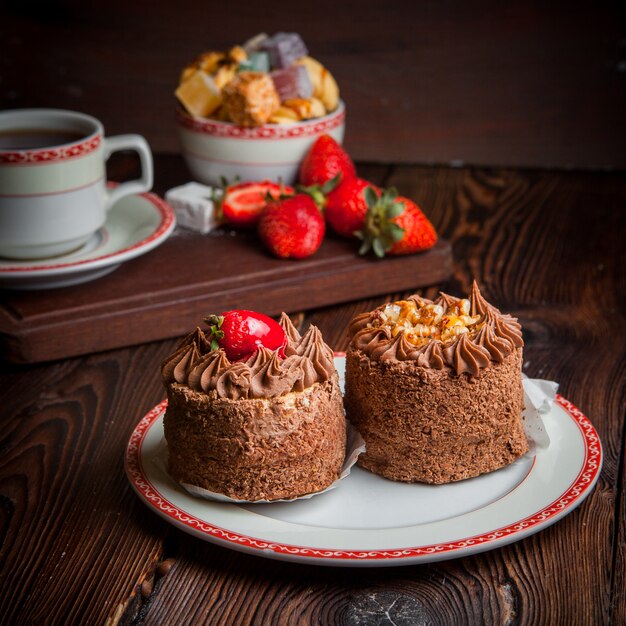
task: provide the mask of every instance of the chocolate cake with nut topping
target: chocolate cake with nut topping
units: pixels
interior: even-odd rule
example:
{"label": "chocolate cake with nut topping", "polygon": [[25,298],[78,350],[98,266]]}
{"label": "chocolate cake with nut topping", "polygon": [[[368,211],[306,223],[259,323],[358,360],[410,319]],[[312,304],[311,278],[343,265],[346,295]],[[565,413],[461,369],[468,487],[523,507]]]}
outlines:
{"label": "chocolate cake with nut topping", "polygon": [[443,294],[433,302],[415,295],[406,300],[387,304],[354,318],[350,326],[350,346],[347,354],[345,403],[347,416],[366,441],[367,449],[358,462],[366,469],[395,481],[441,484],[466,479],[504,467],[527,452],[528,445],[522,425],[523,395],[521,374],[523,341],[520,324],[485,301],[475,282],[467,300]]}
{"label": "chocolate cake with nut topping", "polygon": [[289,499],[325,489],[339,477],[345,454],[346,436],[345,418],[332,350],[324,343],[319,330],[312,325],[302,337],[283,314],[280,323],[288,338],[283,353],[260,346],[247,360],[230,362],[221,348],[212,349],[206,333],[199,328],[185,339],[177,351],[162,364],[162,374],[168,397],[168,405],[164,419],[164,429],[169,452],[169,472],[178,482],[192,485],[239,500],[251,501]]}

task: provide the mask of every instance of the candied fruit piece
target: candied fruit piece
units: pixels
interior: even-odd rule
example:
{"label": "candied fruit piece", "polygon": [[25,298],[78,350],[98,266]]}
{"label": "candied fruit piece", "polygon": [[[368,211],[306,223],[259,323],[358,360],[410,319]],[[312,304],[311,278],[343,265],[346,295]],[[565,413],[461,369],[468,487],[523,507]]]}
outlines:
{"label": "candied fruit piece", "polygon": [[297,122],[301,119],[297,112],[290,108],[283,106],[281,106],[271,115],[268,121],[272,123],[283,124],[292,124]]}
{"label": "candied fruit piece", "polygon": [[283,102],[283,106],[294,111],[298,115],[299,119],[310,119],[320,117],[322,117],[326,112],[322,102],[314,98],[306,99],[301,99],[297,98],[295,99],[290,99]]}
{"label": "candied fruit piece", "polygon": [[251,53],[248,58],[239,64],[239,71],[269,72],[270,66],[269,56],[267,52],[260,51]]}
{"label": "candied fruit piece", "polygon": [[269,54],[272,68],[279,69],[289,67],[299,58],[308,54],[307,48],[299,34],[295,33],[291,33],[279,32],[269,38],[265,39],[261,45],[261,49],[266,50]]}
{"label": "candied fruit piece", "polygon": [[211,77],[206,74],[201,70],[197,70],[178,87],[175,93],[178,99],[188,112],[196,116],[207,117],[220,106],[222,100],[219,89]]}
{"label": "candied fruit piece", "polygon": [[203,70],[206,74],[211,74],[216,71],[220,63],[224,60],[225,56],[223,52],[217,51],[208,51],[203,53],[196,59],[195,64],[197,68]]}
{"label": "candied fruit piece", "polygon": [[269,38],[266,33],[262,32],[252,37],[245,42],[242,47],[246,52],[249,55],[260,50],[263,43]]}
{"label": "candied fruit piece", "polygon": [[306,69],[298,64],[287,68],[273,71],[270,75],[281,100],[284,101],[294,99],[310,99],[313,95],[313,87]]}
{"label": "candied fruit piece", "polygon": [[332,74],[317,60],[309,56],[305,56],[297,60],[295,64],[305,67],[313,86],[313,96],[322,101],[327,111],[332,111],[337,108],[339,101],[339,88]]}
{"label": "candied fruit piece", "polygon": [[280,101],[273,83],[268,74],[244,71],[239,73],[222,91],[224,107],[232,121],[236,124],[242,126],[253,126],[265,124],[280,105]]}

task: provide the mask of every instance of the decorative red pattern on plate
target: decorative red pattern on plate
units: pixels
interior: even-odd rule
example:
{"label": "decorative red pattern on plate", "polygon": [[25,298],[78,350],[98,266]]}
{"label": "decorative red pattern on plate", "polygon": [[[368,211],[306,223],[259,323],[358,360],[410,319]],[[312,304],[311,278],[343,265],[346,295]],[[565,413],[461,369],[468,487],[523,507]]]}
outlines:
{"label": "decorative red pattern on plate", "polygon": [[[172,225],[175,218],[173,210],[166,202],[156,195],[149,192],[137,194],[149,201],[158,211],[160,215],[160,222],[157,228],[151,235],[129,247],[104,255],[99,256],[94,258],[82,259],[71,262],[41,265],[0,267],[0,275],[5,274],[45,270],[52,272],[62,268],[77,267],[82,265],[93,264],[96,260],[98,261],[122,255],[132,250],[143,247],[149,243],[161,237]],[[115,183],[108,183],[109,188],[117,184]]]}
{"label": "decorative red pattern on plate", "polygon": [[178,120],[187,129],[217,137],[241,139],[279,139],[315,136],[329,131],[339,126],[345,120],[345,109],[341,108],[331,114],[322,118],[289,125],[267,125],[256,127],[241,127],[230,123],[192,117],[180,110],[177,111]]}
{"label": "decorative red pattern on plate", "polygon": [[78,143],[68,145],[50,149],[22,150],[10,152],[4,151],[0,152],[0,164],[5,165],[39,165],[46,163],[64,161],[77,158],[82,157],[93,152],[101,145],[102,139],[100,135],[96,135]]}
{"label": "decorative red pattern on plate", "polygon": [[578,475],[569,487],[559,498],[535,513],[511,525],[499,528],[487,533],[448,543],[414,547],[398,550],[349,551],[339,550],[328,550],[270,542],[232,532],[209,524],[182,511],[162,496],[146,478],[141,466],[141,446],[150,427],[160,416],[167,407],[167,400],[163,401],[149,412],[139,423],[132,434],[127,447],[125,457],[127,472],[134,487],[141,495],[166,516],[196,531],[233,544],[275,553],[320,559],[337,559],[358,561],[369,560],[399,559],[436,554],[450,553],[467,548],[484,545],[509,538],[512,542],[516,534],[552,519],[556,520],[576,501],[586,496],[589,489],[594,483],[601,466],[602,454],[598,434],[586,416],[569,401],[557,394],[556,401],[576,423],[582,434],[585,450],[584,463]]}

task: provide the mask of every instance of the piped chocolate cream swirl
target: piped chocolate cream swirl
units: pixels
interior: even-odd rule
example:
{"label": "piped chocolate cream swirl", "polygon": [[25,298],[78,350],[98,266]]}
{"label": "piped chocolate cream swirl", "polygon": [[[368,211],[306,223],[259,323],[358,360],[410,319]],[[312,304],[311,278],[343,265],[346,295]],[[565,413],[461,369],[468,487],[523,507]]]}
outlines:
{"label": "piped chocolate cream swirl", "polygon": [[458,375],[464,373],[477,375],[492,362],[500,363],[515,350],[523,346],[521,327],[515,318],[502,313],[483,298],[475,281],[468,299],[460,299],[443,293],[433,301],[414,295],[405,300],[384,305],[371,312],[358,315],[352,321],[349,328],[352,347],[379,361],[391,360],[413,362],[420,367],[440,370],[448,367]]}
{"label": "piped chocolate cream swirl", "polygon": [[267,398],[283,395],[292,391],[301,391],[317,383],[321,383],[337,377],[333,352],[323,340],[318,328],[312,325],[302,337],[284,312],[279,322],[287,337],[287,343],[284,349],[285,358],[281,358],[277,352],[261,347],[245,361],[231,362],[222,349],[212,350],[204,332],[199,328],[186,337],[174,353],[162,363],[162,377],[165,384],[173,382],[188,386],[192,390],[228,399]]}

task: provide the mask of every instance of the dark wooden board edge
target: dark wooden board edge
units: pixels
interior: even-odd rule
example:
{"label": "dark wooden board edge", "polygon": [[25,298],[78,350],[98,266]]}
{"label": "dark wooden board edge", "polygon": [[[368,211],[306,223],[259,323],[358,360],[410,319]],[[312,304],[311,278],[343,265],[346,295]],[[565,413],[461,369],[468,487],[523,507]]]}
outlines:
{"label": "dark wooden board edge", "polygon": [[[269,315],[277,315],[284,311],[290,313],[346,302],[382,294],[429,286],[448,279],[452,272],[452,250],[449,242],[441,239],[435,248],[425,253],[401,258],[402,263],[382,261],[376,266],[365,260],[343,266],[324,265],[316,272],[303,276],[293,272],[264,282],[231,286],[212,291],[198,289],[182,298],[173,294],[171,298],[148,298],[145,305],[138,308],[136,304],[100,314],[48,323],[44,319],[28,325],[7,327],[0,335],[0,351],[7,362],[22,364],[36,363],[134,345],[184,335],[200,322],[201,316],[207,312],[242,307],[263,311]],[[341,289],[348,281],[350,289]]]}

